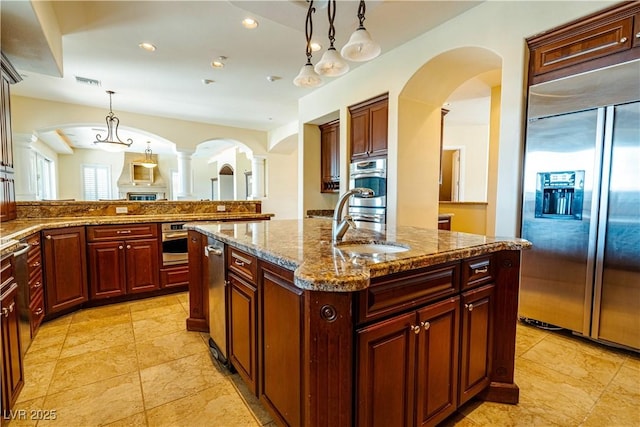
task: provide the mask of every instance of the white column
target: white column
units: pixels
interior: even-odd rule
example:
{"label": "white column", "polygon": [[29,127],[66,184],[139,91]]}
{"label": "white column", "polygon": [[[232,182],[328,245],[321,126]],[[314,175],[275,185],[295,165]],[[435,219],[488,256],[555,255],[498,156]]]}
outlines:
{"label": "white column", "polygon": [[189,200],[193,198],[192,191],[193,187],[192,182],[192,152],[179,151],[177,154],[178,164],[178,170],[180,181],[179,190],[177,196],[178,200]]}
{"label": "white column", "polygon": [[31,145],[35,140],[33,135],[29,134],[13,134],[13,154],[15,177],[15,189],[16,201],[31,201],[36,200],[37,194],[36,181],[37,177],[36,175],[35,152]]}
{"label": "white column", "polygon": [[263,198],[266,196],[265,189],[265,156],[255,156],[255,154],[252,158],[252,187],[251,200],[258,200]]}

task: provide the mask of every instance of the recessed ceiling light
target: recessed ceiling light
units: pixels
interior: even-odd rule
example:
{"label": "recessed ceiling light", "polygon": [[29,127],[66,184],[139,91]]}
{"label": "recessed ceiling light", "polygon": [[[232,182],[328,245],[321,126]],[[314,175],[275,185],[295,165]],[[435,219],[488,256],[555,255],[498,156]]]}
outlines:
{"label": "recessed ceiling light", "polygon": [[270,75],[265,78],[270,82],[273,82],[281,79],[283,77],[278,76]]}
{"label": "recessed ceiling light", "polygon": [[320,43],[316,42],[311,42],[311,49],[313,52],[320,51],[322,49],[322,45]]}
{"label": "recessed ceiling light", "polygon": [[141,42],[138,46],[143,49],[150,52],[154,52],[156,49],[156,47],[152,44],[148,42]]}
{"label": "recessed ceiling light", "polygon": [[217,59],[211,62],[211,66],[214,68],[223,68],[225,65],[223,61],[224,61],[228,58],[225,56],[219,56]]}
{"label": "recessed ceiling light", "polygon": [[215,80],[209,79],[202,79],[202,83],[206,85],[207,85],[211,84],[215,82]]}
{"label": "recessed ceiling light", "polygon": [[254,29],[258,27],[258,23],[255,19],[251,18],[245,18],[242,22],[242,24],[245,28],[250,29]]}

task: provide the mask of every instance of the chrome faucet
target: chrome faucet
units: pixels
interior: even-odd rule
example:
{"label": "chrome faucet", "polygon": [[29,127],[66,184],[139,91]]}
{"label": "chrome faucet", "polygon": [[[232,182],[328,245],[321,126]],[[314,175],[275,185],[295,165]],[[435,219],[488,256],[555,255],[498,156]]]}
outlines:
{"label": "chrome faucet", "polygon": [[351,225],[354,229],[356,226],[352,219],[352,217],[348,214],[342,217],[342,213],[347,200],[353,195],[357,194],[366,198],[374,196],[374,191],[368,188],[358,187],[350,190],[343,194],[339,199],[334,211],[332,226],[332,238],[334,243],[342,240],[344,235]]}

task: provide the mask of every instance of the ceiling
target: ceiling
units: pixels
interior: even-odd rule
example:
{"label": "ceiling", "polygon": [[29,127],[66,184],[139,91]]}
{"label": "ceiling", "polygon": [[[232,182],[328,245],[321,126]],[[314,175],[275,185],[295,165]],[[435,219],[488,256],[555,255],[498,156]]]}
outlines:
{"label": "ceiling", "polygon": [[[90,106],[108,110],[109,102],[106,90],[114,91],[113,110],[116,115],[121,111],[267,131],[297,120],[297,100],[313,90],[296,87],[292,81],[306,60],[304,27],[308,4],[305,0],[287,1],[58,1],[37,3],[53,17],[48,21],[38,17],[31,2],[2,0],[2,49],[23,77],[23,81],[11,87],[15,95]],[[476,1],[421,1],[371,0],[366,3],[366,27],[385,53],[480,3]],[[357,26],[358,1],[338,1],[336,11],[336,46],[339,50]],[[313,63],[317,62],[327,46],[328,19],[325,2],[315,2],[317,9],[313,17],[313,39],[323,44],[323,50],[314,54]],[[56,44],[46,37],[57,31],[61,34],[61,57],[47,47]],[[245,29],[240,22],[247,17],[254,17],[260,25],[254,30]],[[221,56],[226,57],[224,69],[214,69],[210,63]],[[77,83],[76,76],[100,81],[98,86]],[[148,41],[157,47],[156,52],[147,52],[137,45]],[[362,64],[350,63],[352,69]]]}

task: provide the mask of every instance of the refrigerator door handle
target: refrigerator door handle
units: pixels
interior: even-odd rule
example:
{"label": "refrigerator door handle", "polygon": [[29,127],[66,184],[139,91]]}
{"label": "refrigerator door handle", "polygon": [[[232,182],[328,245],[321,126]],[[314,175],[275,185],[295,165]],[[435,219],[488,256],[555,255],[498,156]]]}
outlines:
{"label": "refrigerator door handle", "polygon": [[598,206],[599,210],[597,216],[597,238],[595,260],[593,307],[591,325],[591,331],[590,336],[595,339],[599,338],[601,304],[603,280],[605,243],[608,213],[609,197],[609,191],[611,175],[611,168],[613,144],[614,106],[608,106],[606,109],[606,126],[604,130],[604,145],[602,151],[602,170],[600,186],[594,186],[594,195],[597,189],[600,195]]}

